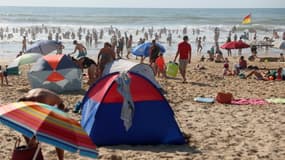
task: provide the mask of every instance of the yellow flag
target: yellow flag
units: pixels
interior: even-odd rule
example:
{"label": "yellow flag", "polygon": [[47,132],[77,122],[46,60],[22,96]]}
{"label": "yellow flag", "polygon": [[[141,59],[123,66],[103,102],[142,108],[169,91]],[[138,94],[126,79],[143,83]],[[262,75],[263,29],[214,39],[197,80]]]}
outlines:
{"label": "yellow flag", "polygon": [[242,22],[242,24],[250,24],[251,22],[251,14],[250,14],[246,16],[245,16]]}

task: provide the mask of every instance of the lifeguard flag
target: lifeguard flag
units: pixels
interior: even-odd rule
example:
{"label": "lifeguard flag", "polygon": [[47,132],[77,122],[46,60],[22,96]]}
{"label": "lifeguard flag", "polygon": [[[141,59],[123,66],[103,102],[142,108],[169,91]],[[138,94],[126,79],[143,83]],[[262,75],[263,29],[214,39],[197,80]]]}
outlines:
{"label": "lifeguard flag", "polygon": [[247,24],[251,23],[251,14],[250,14],[246,16],[245,16],[242,22],[242,24]]}

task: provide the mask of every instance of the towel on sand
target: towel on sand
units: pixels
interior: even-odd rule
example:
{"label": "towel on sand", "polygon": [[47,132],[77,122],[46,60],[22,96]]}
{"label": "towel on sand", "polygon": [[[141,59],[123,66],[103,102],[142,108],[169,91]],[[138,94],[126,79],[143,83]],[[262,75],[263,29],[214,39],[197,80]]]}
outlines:
{"label": "towel on sand", "polygon": [[135,108],[134,107],[134,103],[131,96],[130,91],[130,79],[127,74],[128,73],[122,72],[118,78],[117,77],[116,81],[118,85],[117,91],[123,96],[124,102],[123,100],[123,105],[121,110],[121,114],[120,118],[124,121],[124,125],[127,132],[129,130],[132,124],[132,120],[134,116],[134,112]]}
{"label": "towel on sand", "polygon": [[214,98],[200,97],[196,97],[195,99],[194,97],[194,101],[204,103],[214,103],[215,98],[214,100]]}
{"label": "towel on sand", "polygon": [[271,99],[267,99],[265,100],[269,103],[284,104],[285,104],[285,98],[269,98]]}
{"label": "towel on sand", "polygon": [[231,104],[238,105],[263,105],[268,103],[263,99],[255,99],[253,98],[249,99],[245,98],[241,98],[239,99],[235,99],[231,101]]}

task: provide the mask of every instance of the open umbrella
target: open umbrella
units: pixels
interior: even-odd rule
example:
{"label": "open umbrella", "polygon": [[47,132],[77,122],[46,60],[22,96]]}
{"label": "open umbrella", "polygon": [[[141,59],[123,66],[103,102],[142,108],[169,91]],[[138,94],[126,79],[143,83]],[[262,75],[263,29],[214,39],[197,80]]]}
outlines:
{"label": "open umbrella", "polygon": [[224,49],[238,49],[249,48],[250,46],[242,41],[230,41],[232,42],[228,42],[222,45],[221,48]]}
{"label": "open umbrella", "polygon": [[18,75],[19,73],[19,67],[22,65],[33,63],[35,63],[41,56],[42,58],[42,55],[37,53],[27,53],[29,54],[24,54],[18,57],[11,62],[8,66],[7,71],[9,75],[14,74]]}
{"label": "open umbrella", "polygon": [[273,43],[273,47],[276,48],[281,49],[285,49],[285,40],[281,40],[283,41],[277,41]]}
{"label": "open umbrella", "polygon": [[57,147],[71,152],[75,152],[79,150],[80,155],[87,156],[87,157],[96,158],[99,154],[95,151],[96,147],[90,138],[82,128],[80,124],[75,120],[68,117],[68,114],[60,110],[55,107],[40,103],[34,102],[19,102],[15,103],[11,103],[0,107],[0,122],[14,129],[28,137],[36,136],[37,140],[53,145]]}
{"label": "open umbrella", "polygon": [[52,52],[57,49],[58,45],[59,47],[59,43],[58,41],[50,40],[42,40],[38,41],[32,45],[29,49],[27,49],[26,53],[40,53],[44,55],[45,55]]}
{"label": "open umbrella", "polygon": [[[150,53],[149,54],[150,48],[152,45],[152,43],[150,42],[146,42],[137,46],[132,49],[132,53],[137,56],[143,56],[148,57]],[[163,53],[166,51],[164,47],[165,46],[160,45],[162,44],[156,43],[156,45],[160,48],[160,52]]]}

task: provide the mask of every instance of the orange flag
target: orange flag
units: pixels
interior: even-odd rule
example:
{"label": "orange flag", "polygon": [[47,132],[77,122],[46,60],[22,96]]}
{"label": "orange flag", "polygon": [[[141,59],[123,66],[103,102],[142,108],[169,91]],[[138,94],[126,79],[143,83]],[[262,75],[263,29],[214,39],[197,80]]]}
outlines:
{"label": "orange flag", "polygon": [[251,14],[250,14],[246,16],[245,16],[242,22],[242,24],[250,24],[251,22]]}

